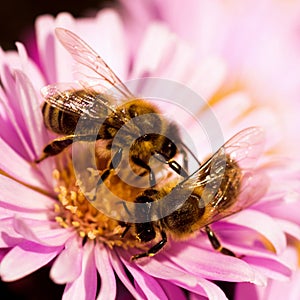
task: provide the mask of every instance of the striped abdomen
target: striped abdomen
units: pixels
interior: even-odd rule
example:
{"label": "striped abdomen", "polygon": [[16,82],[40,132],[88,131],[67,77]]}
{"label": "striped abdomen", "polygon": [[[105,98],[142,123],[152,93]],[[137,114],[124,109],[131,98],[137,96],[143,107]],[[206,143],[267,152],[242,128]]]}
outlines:
{"label": "striped abdomen", "polygon": [[75,130],[79,117],[74,114],[69,113],[53,106],[50,104],[46,102],[45,101],[42,107],[42,111],[44,119],[44,123],[47,128],[52,131],[58,134],[67,134],[65,135],[73,134]]}

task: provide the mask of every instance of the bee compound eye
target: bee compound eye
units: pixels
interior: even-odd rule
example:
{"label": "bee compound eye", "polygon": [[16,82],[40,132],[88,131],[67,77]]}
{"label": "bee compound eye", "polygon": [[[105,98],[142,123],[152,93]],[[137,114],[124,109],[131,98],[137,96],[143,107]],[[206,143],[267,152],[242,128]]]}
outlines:
{"label": "bee compound eye", "polygon": [[128,111],[131,118],[137,117],[138,115],[137,109],[137,105],[133,104],[129,107]]}
{"label": "bee compound eye", "polygon": [[142,135],[144,136],[142,137],[144,141],[147,141],[151,140],[151,136],[148,134],[144,134],[146,135]]}

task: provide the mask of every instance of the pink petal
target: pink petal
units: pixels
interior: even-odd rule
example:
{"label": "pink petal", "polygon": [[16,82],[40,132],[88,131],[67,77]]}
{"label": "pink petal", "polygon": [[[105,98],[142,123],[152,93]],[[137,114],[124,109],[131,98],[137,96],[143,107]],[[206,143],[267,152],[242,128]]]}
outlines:
{"label": "pink petal", "polygon": [[81,245],[81,239],[77,239],[76,237],[69,239],[66,243],[65,248],[59,255],[56,259],[52,267],[50,272],[50,276],[55,283],[60,284],[66,284],[64,283],[75,281],[82,272],[82,265],[83,249]]}
{"label": "pink petal", "polygon": [[[40,156],[43,148],[49,141],[48,133],[44,125],[40,106],[41,104],[41,99],[38,98],[32,84],[27,76],[23,72],[16,70],[15,74],[17,89],[19,96],[19,100],[22,105],[22,118],[24,122],[24,126],[23,127],[26,132],[27,139],[31,149],[33,149],[33,155],[29,161],[32,161]],[[53,182],[52,170],[54,169],[53,160],[50,159],[43,162],[42,166],[40,169],[45,179],[49,183]]]}
{"label": "pink petal", "polygon": [[23,131],[24,126],[22,122],[23,119],[22,114],[18,113],[20,109],[20,103],[15,99],[19,99],[19,96],[17,91],[16,94],[14,101],[19,107],[17,108],[12,108],[5,104],[4,105],[5,112],[9,121],[11,126],[12,126],[21,145],[21,149],[16,149],[15,145],[12,144],[10,140],[7,140],[7,143],[17,152],[23,157],[27,160],[32,161],[33,161],[34,155],[33,151],[30,146],[30,141],[27,135],[27,134],[26,130]]}
{"label": "pink petal", "polygon": [[16,83],[18,90],[19,96],[19,100],[23,110],[23,115],[22,115],[25,126],[24,126],[26,131],[29,136],[28,138],[32,147],[34,151],[35,156],[30,158],[33,160],[39,156],[41,151],[45,145],[48,141],[48,136],[45,127],[43,123],[41,109],[40,107],[41,103],[41,99],[38,99],[37,95],[29,79],[22,71],[16,70],[15,73]]}
{"label": "pink petal", "polygon": [[24,241],[9,251],[2,261],[0,267],[0,273],[2,280],[7,281],[12,281],[17,280],[31,273],[45,265],[50,261],[61,251],[62,247],[47,247],[30,242]]}
{"label": "pink petal", "polygon": [[39,50],[39,59],[41,63],[43,69],[41,70],[44,72],[47,82],[52,82],[50,83],[56,82],[56,72],[55,68],[56,66],[55,62],[54,43],[53,29],[54,17],[49,15],[44,15],[36,19],[35,25],[37,34],[37,46]]}
{"label": "pink petal", "polygon": [[156,300],[164,299],[168,299],[164,291],[156,279],[139,269],[133,264],[127,260],[121,257],[121,260],[128,270],[132,275],[135,281],[138,285],[141,290],[145,295],[147,299],[158,299]]}
{"label": "pink petal", "polygon": [[281,263],[276,262],[276,261],[258,257],[251,257],[247,256],[242,259],[253,266],[253,267],[266,276],[273,279],[280,280],[287,280],[291,276],[291,272],[290,268],[285,266]]}
{"label": "pink petal", "polygon": [[[1,196],[0,201],[2,207],[13,210],[20,211],[28,211],[32,210],[37,211],[44,211],[53,210],[54,200],[51,198],[35,191],[35,190],[29,188],[7,177],[0,175]],[[21,174],[25,177],[26,170]],[[18,167],[14,170],[20,170]]]}
{"label": "pink petal", "polygon": [[[56,79],[55,77],[55,82],[68,82],[73,81],[74,75],[74,62],[70,54],[67,52],[56,38],[54,34],[54,29],[57,27],[62,27],[76,32],[77,25],[72,15],[68,13],[64,12],[59,14],[54,20],[53,24],[49,27],[50,33],[54,39],[53,46],[51,50],[54,52],[55,66],[56,70],[55,71]],[[39,32],[40,35],[45,33]],[[40,30],[44,30],[41,27]],[[50,83],[54,83],[52,80]]]}
{"label": "pink petal", "polygon": [[187,242],[174,243],[165,254],[177,265],[187,271],[191,274],[213,280],[230,281],[236,282],[243,281],[247,281],[255,283],[261,283],[259,278],[257,278],[255,270],[245,262],[237,258],[221,255],[218,253],[201,249],[201,242],[199,241],[199,246],[195,247]]}
{"label": "pink petal", "polygon": [[[248,94],[241,92],[236,92],[220,99],[220,101],[213,105],[213,110],[216,115],[216,117],[222,125],[222,129],[228,136],[232,136],[237,133],[232,131],[236,128],[233,128],[234,122],[244,114],[251,104],[251,99]],[[225,111],[230,111],[230,114],[224,114]]]}
{"label": "pink petal", "polygon": [[17,54],[15,51],[9,54],[4,52],[0,47],[0,76],[4,90],[6,95],[7,96],[2,99],[1,99],[5,105],[9,106],[13,109],[17,108],[17,102],[14,100],[17,99],[15,83],[11,68],[15,66],[19,66],[19,59]]}
{"label": "pink petal", "polygon": [[103,245],[99,243],[95,247],[95,263],[101,279],[99,295],[98,294],[97,300],[104,300],[115,299],[116,295],[116,280],[115,276],[114,271],[110,262],[108,252],[109,250]]}
{"label": "pink petal", "polygon": [[[7,111],[6,107],[3,107],[3,112],[0,113],[0,120],[2,128],[2,129],[0,133],[0,140],[10,146],[16,153],[22,157],[24,157],[23,148],[22,142],[21,142],[15,129],[13,124],[11,124],[11,121],[9,116],[7,116]],[[2,107],[0,102],[0,111]],[[1,100],[1,96],[0,94],[0,98]]]}
{"label": "pink petal", "polygon": [[45,82],[40,70],[34,62],[28,57],[26,49],[22,43],[17,42],[16,45],[18,51],[20,62],[21,69],[26,76],[31,79],[33,85],[34,85],[35,89],[39,91],[40,87],[44,86]]}
{"label": "pink petal", "polygon": [[[285,219],[291,222],[293,222],[297,224],[300,224],[299,215],[300,211],[299,210],[298,200],[299,198],[298,193],[291,193],[294,195],[290,195],[286,193],[282,193],[285,195],[279,200],[275,201],[268,201],[260,203],[258,203],[258,209],[276,218]],[[296,199],[289,199],[289,197],[296,197]]]}
{"label": "pink petal", "polygon": [[158,70],[170,62],[170,60],[167,54],[170,54],[171,49],[175,51],[174,49],[175,43],[174,37],[171,33],[167,27],[162,24],[158,23],[153,23],[147,29],[144,35],[144,38],[141,45],[136,57],[133,71],[131,75],[132,78],[139,78],[144,77],[150,74],[153,76],[158,75]]}
{"label": "pink petal", "polygon": [[[159,257],[151,258],[147,259],[147,263],[140,261],[135,262],[137,266],[150,275],[158,278],[167,280],[183,288],[201,295],[205,295],[209,298],[214,299],[226,299],[226,297],[222,290],[216,285],[207,280],[203,278],[197,277],[193,275],[188,273],[180,268],[176,265],[166,259],[166,257],[161,256]],[[124,253],[123,255],[125,258],[129,255]]]}
{"label": "pink petal", "polygon": [[[104,9],[99,12],[96,18],[96,25],[98,29],[98,35],[101,36],[101,39],[96,39],[92,30],[84,30],[83,25],[84,24],[80,24],[79,31],[82,32],[82,36],[103,58],[114,72],[118,75],[119,78],[125,81],[128,75],[127,73],[128,71],[129,65],[127,45],[128,40],[124,31],[123,23],[119,14],[113,9]],[[122,51],[117,51],[117,49],[122,49]],[[94,22],[91,26],[95,26]],[[105,43],[101,42],[105,39]]]}
{"label": "pink petal", "polygon": [[257,250],[252,247],[242,247],[231,244],[225,244],[226,248],[227,247],[235,253],[241,253],[243,256],[243,260],[249,264],[257,271],[258,275],[262,276],[262,283],[264,283],[263,278],[266,277],[276,278],[279,280],[286,280],[291,273],[293,268],[295,267],[295,253],[290,251],[289,247],[279,256],[273,253],[266,250],[262,249]]}
{"label": "pink petal", "polygon": [[[18,154],[5,142],[0,138],[0,154],[4,159],[0,161],[0,169],[11,177],[18,181],[23,182],[31,186],[44,190],[49,191],[50,189],[49,185],[41,175],[38,169],[37,169],[32,165],[25,160]],[[19,171],[22,170],[22,172]]]}
{"label": "pink petal", "polygon": [[132,284],[125,271],[124,266],[117,255],[114,251],[111,251],[107,253],[109,253],[110,259],[111,264],[114,270],[121,281],[127,289],[132,295],[135,299],[144,299],[144,296],[139,293],[138,292]]}
{"label": "pink petal", "polygon": [[270,282],[269,289],[266,290],[266,297],[268,297],[268,299],[281,299],[296,300],[300,299],[300,287],[299,283],[300,279],[300,270],[298,269],[293,275],[288,282],[281,282],[273,280],[274,281]]}
{"label": "pink petal", "polygon": [[275,249],[277,253],[281,253],[285,249],[286,245],[286,238],[280,227],[278,225],[272,218],[265,214],[249,209],[242,211],[228,219],[232,223],[255,230],[264,236],[271,242]]}
{"label": "pink petal", "polygon": [[23,239],[21,235],[15,231],[13,227],[13,223],[14,219],[10,216],[5,216],[7,217],[2,217],[0,221],[0,234],[1,232],[0,241],[0,248],[13,247],[17,245],[21,242],[23,241]]}
{"label": "pink petal", "polygon": [[13,225],[16,232],[22,235],[25,239],[35,243],[47,246],[52,246],[52,247],[64,245],[67,240],[75,233],[66,229],[60,228],[56,222],[45,221],[29,219],[21,219],[19,216],[14,219]]}
{"label": "pink petal", "polygon": [[279,225],[280,228],[286,233],[290,235],[298,240],[300,240],[300,226],[296,224],[289,221],[284,220],[280,219],[277,218],[276,221]]}
{"label": "pink petal", "polygon": [[[23,210],[21,213],[22,215],[22,217],[37,220],[48,220],[49,218],[49,211],[32,211],[28,210],[28,211]],[[9,210],[1,206],[0,207],[0,220],[1,220],[8,217],[13,219],[16,215],[17,215],[15,210]]]}
{"label": "pink petal", "polygon": [[205,99],[209,99],[213,96],[223,83],[226,75],[226,67],[224,62],[220,59],[216,57],[206,57],[197,67],[195,71],[196,60],[191,64],[193,69],[190,81],[188,83],[189,87],[191,87],[194,91],[200,95]]}
{"label": "pink petal", "polygon": [[258,294],[257,288],[255,285],[246,283],[238,283],[235,289],[235,299],[240,300],[240,299],[245,300],[254,300],[263,299],[265,298],[260,298]]}
{"label": "pink petal", "polygon": [[69,299],[71,300],[76,299],[95,299],[96,295],[97,285],[97,275],[95,263],[94,258],[94,244],[91,242],[87,242],[83,249],[82,266],[82,270],[80,275],[78,276],[76,280],[66,285],[62,299],[64,300]]}
{"label": "pink petal", "polygon": [[[197,278],[191,274],[184,272],[178,268],[175,264],[165,261],[161,256],[159,257],[156,256],[155,258],[151,258],[147,259],[147,263],[140,261],[139,260],[135,262],[137,266],[141,268],[144,272],[161,279],[170,280],[172,279],[173,282],[180,282],[188,286],[197,286]],[[124,252],[122,256],[123,256],[129,260],[130,256]]]}
{"label": "pink petal", "polygon": [[158,281],[162,287],[168,298],[168,299],[185,300],[186,300],[186,297],[182,289],[168,281],[158,279]]}

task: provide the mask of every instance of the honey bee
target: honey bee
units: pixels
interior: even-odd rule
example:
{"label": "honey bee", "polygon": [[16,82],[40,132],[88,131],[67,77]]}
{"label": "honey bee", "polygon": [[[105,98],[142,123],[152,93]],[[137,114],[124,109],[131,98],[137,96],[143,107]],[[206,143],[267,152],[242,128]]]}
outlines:
{"label": "honey bee", "polygon": [[[57,84],[49,85],[41,90],[45,101],[42,107],[45,126],[53,132],[65,136],[52,140],[43,150],[43,154],[34,162],[39,163],[47,157],[56,155],[76,141],[94,141],[96,132],[96,139],[109,141],[106,148],[113,153],[107,167],[103,172],[99,181],[103,181],[108,177],[112,170],[117,167],[121,160],[124,147],[130,146],[130,162],[142,169],[142,176],[148,174],[150,186],[154,186],[156,182],[155,175],[149,165],[150,158],[155,157],[183,177],[187,176],[187,158],[186,150],[190,151],[182,141],[177,125],[173,122],[166,120],[156,106],[148,101],[135,97],[98,54],[80,38],[71,31],[61,28],[56,28],[55,32],[58,39],[79,65],[86,67],[96,75],[98,80],[103,81],[118,92],[121,96],[121,104],[117,98],[104,92],[99,92],[91,86],[83,86],[74,89],[72,85]],[[183,167],[173,158],[180,153],[185,158]],[[79,119],[85,119],[83,128],[77,133],[76,129]],[[138,116],[143,116],[143,122],[134,121]],[[135,125],[128,126],[130,120]],[[122,126],[122,134],[117,134]],[[127,145],[131,140],[135,140],[131,145]]]}
{"label": "honey bee", "polygon": [[[135,211],[136,217],[142,214],[146,222],[127,224],[123,236],[131,227],[137,239],[142,243],[150,242],[160,236],[161,240],[145,252],[132,256],[132,260],[156,255],[168,242],[168,235],[175,239],[185,239],[200,230],[205,230],[214,249],[224,254],[235,256],[233,252],[223,246],[209,225],[212,223],[234,214],[258,201],[264,194],[268,185],[267,177],[253,169],[255,161],[261,153],[263,148],[264,135],[262,129],[255,127],[250,127],[239,132],[228,141],[193,173],[180,182],[169,185],[160,189],[150,188],[145,190],[137,196],[135,203],[144,203],[143,208]],[[172,211],[168,212],[171,207]]]}

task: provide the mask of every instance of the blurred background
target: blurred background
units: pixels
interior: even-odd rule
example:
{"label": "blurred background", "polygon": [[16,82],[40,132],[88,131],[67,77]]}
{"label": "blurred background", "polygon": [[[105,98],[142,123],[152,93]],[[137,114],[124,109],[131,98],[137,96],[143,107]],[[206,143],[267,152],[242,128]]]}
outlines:
{"label": "blurred background", "polygon": [[37,16],[43,14],[50,14],[55,15],[63,11],[69,11],[73,16],[77,17],[89,15],[93,15],[96,10],[110,5],[115,1],[111,0],[87,0],[83,1],[77,0],[51,1],[46,1],[30,0],[26,1],[16,0],[10,0],[8,1],[2,2],[0,13],[0,45],[4,50],[15,49],[14,43],[17,41],[23,41],[30,34]]}

